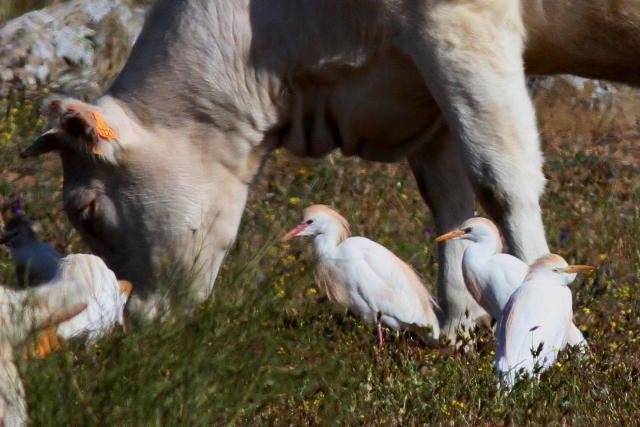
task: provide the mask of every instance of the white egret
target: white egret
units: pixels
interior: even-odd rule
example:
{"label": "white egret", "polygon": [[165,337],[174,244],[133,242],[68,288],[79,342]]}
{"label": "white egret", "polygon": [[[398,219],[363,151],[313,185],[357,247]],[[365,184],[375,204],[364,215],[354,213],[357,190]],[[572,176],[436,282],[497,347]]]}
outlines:
{"label": "white egret", "polygon": [[[439,242],[452,239],[464,239],[472,242],[465,250],[462,262],[462,268],[465,285],[472,296],[476,301],[493,319],[498,320],[504,308],[512,294],[523,282],[528,272],[529,267],[525,262],[511,255],[502,252],[503,248],[501,236],[498,229],[492,221],[481,217],[475,217],[464,222],[458,229],[440,236],[434,241]],[[568,345],[579,345],[586,349],[586,342],[581,331],[572,323]]]}
{"label": "white egret", "polygon": [[496,332],[497,344],[494,365],[500,374],[500,380],[508,389],[514,385],[517,372],[522,370],[527,374],[532,374],[537,364],[544,370],[555,362],[558,351],[565,347],[575,326],[572,322],[572,301],[571,292],[568,286],[574,279],[577,273],[593,271],[593,267],[582,265],[568,265],[562,257],[554,254],[547,254],[535,261],[530,267],[523,283],[511,296],[500,317]]}
{"label": "white egret", "polygon": [[314,205],[303,210],[303,222],[286,234],[284,240],[297,236],[315,236],[313,243],[313,252],[317,263],[316,276],[319,286],[327,295],[331,301],[347,308],[367,322],[373,322],[377,325],[380,344],[383,343],[381,324],[395,330],[409,330],[424,336],[430,335],[435,339],[439,338],[440,329],[434,309],[434,301],[414,270],[383,246],[364,237],[349,237],[349,230],[347,220],[326,205]]}
{"label": "white egret", "polygon": [[434,241],[439,242],[452,239],[464,239],[473,242],[465,250],[462,262],[462,270],[466,287],[478,304],[493,318],[497,320],[511,295],[522,283],[529,267],[522,261],[508,254],[502,253],[502,241],[497,227],[489,219],[477,217],[465,221],[460,228],[440,236]]}
{"label": "white egret", "polygon": [[[118,281],[115,275],[98,256],[86,254],[71,254],[61,260],[59,272],[54,279],[43,287],[55,289],[52,297],[58,301],[64,301],[67,306],[70,302],[87,304],[87,308],[78,315],[69,320],[57,325],[56,331],[59,336],[65,339],[87,334],[86,343],[90,344],[96,342],[112,330],[116,323],[125,326],[124,309],[126,303],[132,289],[131,283],[127,281]],[[47,340],[55,339],[55,337],[45,335],[39,345],[39,354],[47,353]]]}

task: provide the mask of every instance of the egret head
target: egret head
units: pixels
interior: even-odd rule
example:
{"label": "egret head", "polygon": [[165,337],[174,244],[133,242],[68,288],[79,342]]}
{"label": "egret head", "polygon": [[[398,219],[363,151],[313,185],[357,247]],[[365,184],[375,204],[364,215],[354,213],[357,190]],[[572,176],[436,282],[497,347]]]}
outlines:
{"label": "egret head", "polygon": [[436,238],[434,242],[440,242],[450,240],[464,239],[476,242],[486,239],[496,240],[501,243],[500,234],[498,229],[493,222],[488,219],[480,217],[474,217],[464,222],[458,229],[442,235]]}
{"label": "egret head", "polygon": [[569,285],[575,278],[578,273],[589,273],[593,271],[594,267],[586,265],[569,265],[561,256],[554,254],[546,254],[535,261],[529,266],[529,270],[525,280],[526,281],[533,277],[540,278],[546,278],[565,286]]}
{"label": "egret head", "polygon": [[282,240],[287,240],[295,236],[313,236],[321,234],[325,234],[337,229],[339,230],[340,242],[345,240],[349,234],[349,226],[347,220],[331,208],[325,205],[314,205],[307,208],[303,211],[303,218],[302,222],[287,233]]}

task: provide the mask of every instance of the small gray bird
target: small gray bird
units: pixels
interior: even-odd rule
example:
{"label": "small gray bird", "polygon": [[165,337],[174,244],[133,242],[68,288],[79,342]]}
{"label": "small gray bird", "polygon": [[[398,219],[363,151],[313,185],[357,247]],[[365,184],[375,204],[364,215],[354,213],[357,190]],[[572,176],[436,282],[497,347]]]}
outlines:
{"label": "small gray bird", "polygon": [[24,288],[28,286],[36,286],[49,281],[53,279],[58,271],[61,254],[48,244],[40,242],[30,223],[21,212],[17,212],[6,222],[4,231],[0,238],[0,244],[4,244],[10,249],[12,259],[15,265],[17,280],[19,288]]}

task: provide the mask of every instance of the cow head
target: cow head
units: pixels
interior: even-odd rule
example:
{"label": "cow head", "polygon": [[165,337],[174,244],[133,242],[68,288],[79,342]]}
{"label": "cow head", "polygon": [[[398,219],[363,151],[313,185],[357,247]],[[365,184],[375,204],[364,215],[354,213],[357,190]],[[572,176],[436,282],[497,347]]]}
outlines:
{"label": "cow head", "polygon": [[[232,163],[241,156],[237,152],[225,154],[226,141],[224,136],[209,132],[204,136],[186,122],[177,128],[156,123],[144,127],[124,103],[105,95],[95,106],[71,99],[54,99],[45,103],[44,110],[49,129],[22,153],[22,157],[36,156],[53,150],[61,156],[64,175],[63,194],[64,208],[73,225],[96,254],[103,258],[119,279],[131,280],[136,296],[130,301],[134,306],[143,292],[156,289],[159,266],[166,261],[179,261],[178,267],[190,273],[194,284],[180,284],[191,299],[200,302],[209,295],[220,264],[228,248],[235,238],[247,194],[248,181],[240,172],[243,168]],[[204,149],[203,139],[218,150]]]}

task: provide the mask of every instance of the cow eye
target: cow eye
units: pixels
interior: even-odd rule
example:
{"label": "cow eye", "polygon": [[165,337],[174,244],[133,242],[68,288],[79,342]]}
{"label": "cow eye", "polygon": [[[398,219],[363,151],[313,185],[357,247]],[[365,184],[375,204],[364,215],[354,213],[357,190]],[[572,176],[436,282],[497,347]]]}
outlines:
{"label": "cow eye", "polygon": [[93,237],[97,237],[97,232],[96,234],[94,223],[96,207],[96,201],[97,200],[93,199],[78,210],[77,215],[81,225],[85,232]]}

